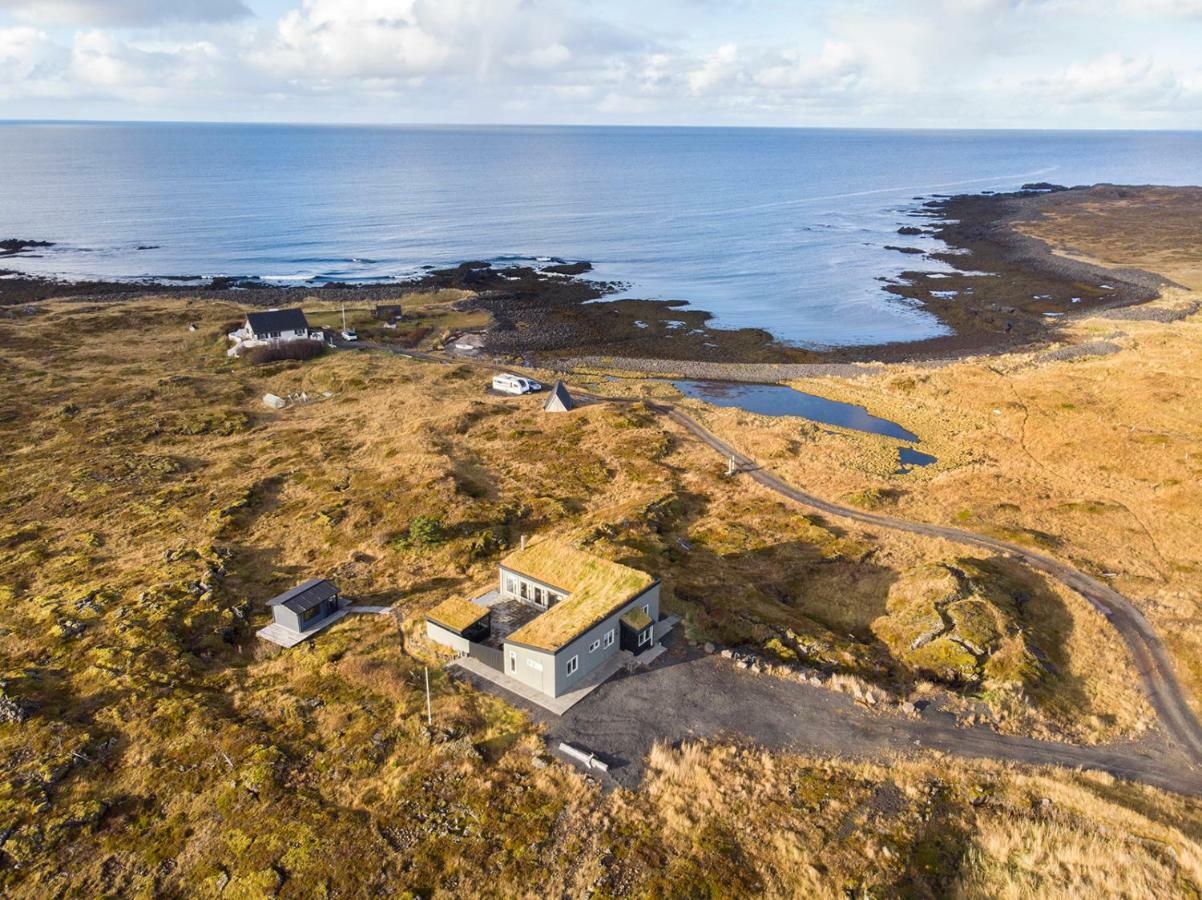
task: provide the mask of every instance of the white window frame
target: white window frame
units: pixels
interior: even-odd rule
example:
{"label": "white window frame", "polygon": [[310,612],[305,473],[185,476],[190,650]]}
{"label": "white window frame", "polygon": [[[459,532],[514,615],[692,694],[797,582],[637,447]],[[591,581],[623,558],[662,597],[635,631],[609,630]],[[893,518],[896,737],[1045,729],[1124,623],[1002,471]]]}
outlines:
{"label": "white window frame", "polygon": [[650,616],[650,609],[649,604],[644,604],[641,608],[644,613]]}
{"label": "white window frame", "polygon": [[649,626],[638,634],[638,646],[641,647],[653,640],[653,626]]}
{"label": "white window frame", "polygon": [[590,645],[589,649],[589,653],[594,652],[599,649],[601,645],[601,639],[595,639]]}
{"label": "white window frame", "polygon": [[575,674],[579,667],[579,655],[575,655],[569,659],[567,663],[566,671],[567,677]]}
{"label": "white window frame", "polygon": [[611,629],[604,635],[603,642],[603,647],[607,648],[613,645],[615,637],[615,629]]}

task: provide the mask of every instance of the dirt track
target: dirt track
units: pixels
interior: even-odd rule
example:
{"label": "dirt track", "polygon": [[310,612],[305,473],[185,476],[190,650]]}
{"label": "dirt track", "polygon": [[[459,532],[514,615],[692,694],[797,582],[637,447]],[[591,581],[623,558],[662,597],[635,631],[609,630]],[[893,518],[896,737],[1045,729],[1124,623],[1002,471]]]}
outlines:
{"label": "dirt track", "polygon": [[956,528],[912,521],[863,511],[833,503],[798,490],[759,466],[755,461],[735,450],[691,417],[666,404],[648,404],[727,458],[733,457],[738,467],[757,483],[786,498],[829,515],[871,525],[928,536],[987,549],[1018,559],[1064,584],[1082,596],[1103,615],[1122,637],[1132,654],[1148,697],[1167,732],[1195,764],[1202,764],[1202,730],[1187,701],[1174,672],[1167,652],[1149,623],[1127,598],[1107,585],[1062,562],[1019,545]]}
{"label": "dirt track", "polygon": [[966,757],[1040,766],[1058,766],[1096,770],[1179,793],[1202,797],[1202,773],[1191,767],[1181,751],[1157,736],[1119,745],[1084,747],[1000,734],[982,726],[959,727],[950,713],[930,710],[916,717],[865,709],[844,694],[764,674],[756,675],[736,668],[730,661],[686,647],[677,635],[668,636],[673,645],[650,669],[616,675],[560,718],[514,699],[547,727],[550,747],[566,741],[582,745],[610,763],[611,781],[625,787],[636,788],[644,772],[646,755],[655,741],[671,745],[696,739],[727,739],[820,756],[835,756],[884,761],[898,755],[934,750]]}
{"label": "dirt track", "polygon": [[[1008,737],[981,729],[969,730],[943,724],[936,728],[921,722],[888,725],[887,732],[927,746],[963,755],[1029,763],[1092,767],[1182,793],[1202,796],[1202,728],[1185,698],[1165,648],[1146,619],[1126,597],[1105,584],[1056,559],[1015,544],[960,529],[867,512],[834,503],[796,489],[726,443],[686,413],[668,404],[646,401],[651,410],[664,416],[725,458],[733,458],[740,471],[765,488],[795,502],[834,517],[984,548],[1021,560],[1079,593],[1117,630],[1132,653],[1143,687],[1166,733],[1180,753],[1134,754],[1129,747],[1086,748]],[[758,716],[749,704],[759,700],[734,703],[728,730],[758,739],[764,736],[738,725]],[[825,752],[870,752],[884,749],[880,733],[875,741],[855,739],[825,748]],[[650,695],[646,701],[653,709],[675,704],[673,716],[688,708],[684,697],[665,694],[663,700]],[[588,709],[613,688],[608,684],[583,703],[579,717],[573,710],[563,721],[585,723]],[[670,739],[654,718],[640,717],[647,748],[653,738]],[[636,402],[632,399],[608,397],[573,388],[573,394],[583,399],[607,402]],[[390,350],[417,359],[445,363],[449,360],[425,352]],[[458,360],[488,371],[498,371],[501,367],[483,360]],[[720,699],[710,690],[699,690],[706,706],[718,707]],[[723,720],[697,718],[696,727],[718,727]],[[587,742],[589,730],[579,726],[570,733]],[[714,689],[736,691],[738,678]],[[622,732],[615,724],[597,736]],[[360,344],[357,349],[391,349]],[[899,750],[897,741],[883,741]],[[607,714],[600,708],[598,722]]]}

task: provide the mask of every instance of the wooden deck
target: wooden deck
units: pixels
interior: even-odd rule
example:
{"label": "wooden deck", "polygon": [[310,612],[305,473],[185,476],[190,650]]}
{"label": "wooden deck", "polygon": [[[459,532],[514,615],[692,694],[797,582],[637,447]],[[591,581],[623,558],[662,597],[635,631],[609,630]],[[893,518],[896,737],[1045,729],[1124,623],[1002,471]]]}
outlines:
{"label": "wooden deck", "polygon": [[391,613],[393,608],[382,606],[344,606],[311,628],[303,632],[297,632],[277,623],[273,623],[261,629],[256,633],[258,638],[275,644],[286,649],[297,646],[350,614],[367,614],[382,615]]}

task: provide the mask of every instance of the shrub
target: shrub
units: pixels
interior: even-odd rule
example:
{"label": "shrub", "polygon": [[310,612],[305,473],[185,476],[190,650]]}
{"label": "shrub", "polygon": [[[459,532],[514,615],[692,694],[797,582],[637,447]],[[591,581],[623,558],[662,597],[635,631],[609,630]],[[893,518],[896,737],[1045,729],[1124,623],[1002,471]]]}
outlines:
{"label": "shrub", "polygon": [[445,529],[441,520],[435,517],[426,515],[419,515],[410,524],[407,531],[396,539],[395,543],[402,548],[438,545],[445,540]]}
{"label": "shrub", "polygon": [[250,361],[257,366],[284,360],[309,360],[324,354],[325,347],[323,343],[311,340],[297,340],[275,343],[253,348],[249,355]]}

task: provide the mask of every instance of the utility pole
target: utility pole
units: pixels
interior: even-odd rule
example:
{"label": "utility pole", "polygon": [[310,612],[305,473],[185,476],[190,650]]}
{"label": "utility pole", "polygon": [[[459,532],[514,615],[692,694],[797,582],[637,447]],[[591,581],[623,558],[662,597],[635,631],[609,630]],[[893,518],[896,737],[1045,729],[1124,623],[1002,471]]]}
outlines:
{"label": "utility pole", "polygon": [[425,677],[425,682],[427,706],[427,713],[428,725],[432,727],[432,711],[428,667],[424,667]]}

